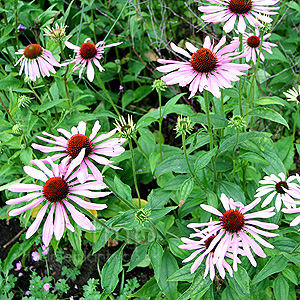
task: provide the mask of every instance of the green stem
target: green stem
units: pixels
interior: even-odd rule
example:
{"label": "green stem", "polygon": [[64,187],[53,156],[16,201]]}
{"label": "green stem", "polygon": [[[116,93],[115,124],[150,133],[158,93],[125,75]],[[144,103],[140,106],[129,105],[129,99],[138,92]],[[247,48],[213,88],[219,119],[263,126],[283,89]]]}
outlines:
{"label": "green stem", "polygon": [[[239,84],[239,103],[240,115],[243,116],[242,99],[242,86],[241,79],[240,77]],[[243,37],[241,33],[239,33],[239,39],[240,43],[239,46],[239,50],[240,54],[242,52],[243,44],[242,39]],[[242,58],[240,58],[239,61],[240,64],[242,64]]]}
{"label": "green stem", "polygon": [[162,156],[161,141],[162,129],[161,131],[162,127],[162,118],[163,120],[162,113],[161,92],[158,88],[157,90],[159,101],[159,143],[160,159],[160,163],[161,163],[163,159]]}
{"label": "green stem", "polygon": [[[250,103],[251,96],[252,92],[252,89],[254,89],[254,83],[256,78],[256,74],[258,70],[258,68],[260,61],[260,55],[261,55],[263,39],[261,37],[260,39],[259,54],[257,59],[256,66],[253,76],[252,81],[250,87],[249,94],[246,101],[246,105],[245,120],[247,124],[247,115]],[[243,116],[242,114],[241,116]]]}
{"label": "green stem", "polygon": [[290,254],[291,254],[295,253],[298,248],[300,247],[300,243],[298,243],[298,244],[293,250]]}
{"label": "green stem", "polygon": [[52,133],[52,129],[50,125],[49,127],[49,125],[44,118],[43,118],[37,113],[30,108],[30,106],[27,106],[28,109],[36,116],[43,121],[43,122],[50,131],[50,133]]}
{"label": "green stem", "polygon": [[[221,91],[221,113],[223,117],[225,117],[224,104],[224,92],[222,88]],[[224,128],[222,128],[220,132],[220,141],[224,136]]]}
{"label": "green stem", "polygon": [[110,28],[110,29],[106,35],[103,41],[107,41],[106,40],[108,37],[110,33],[113,29],[117,23],[123,12],[127,6],[127,5],[129,1],[130,0],[127,0],[125,4],[124,4],[122,9],[117,18],[113,24]]}
{"label": "green stem", "polygon": [[137,209],[136,205],[133,203],[132,203],[126,199],[119,195],[113,187],[112,184],[111,186],[109,182],[104,176],[103,180],[105,184],[106,184],[110,191],[112,191],[115,196],[126,205],[130,208],[133,209]]}
{"label": "green stem", "polygon": [[239,140],[239,131],[240,130],[236,129],[237,133],[236,138],[236,142],[233,148],[233,165],[234,163],[233,168],[233,172],[231,180],[231,182],[233,181],[235,173],[234,168],[235,170],[235,153]]}
{"label": "green stem", "polygon": [[[72,116],[71,108],[72,110],[72,106],[70,97],[68,88],[67,83],[66,75],[67,75],[69,69],[69,65],[68,64],[65,72],[63,76],[64,85],[68,103],[70,109],[70,113]],[[62,45],[62,41],[59,41],[59,44],[61,53],[63,60],[67,60],[66,59],[63,49]]]}
{"label": "green stem", "polygon": [[137,183],[136,172],[134,158],[134,154],[132,142],[130,138],[128,140],[131,154],[132,166],[133,171],[133,175],[135,187],[137,193],[139,204],[139,208],[141,208],[141,200],[139,191]]}
{"label": "green stem", "polygon": [[296,114],[294,122],[293,131],[293,136],[292,134],[293,138],[293,143],[295,139],[295,138],[297,123],[297,118],[298,120],[300,106],[298,105],[297,107]]}
{"label": "green stem", "polygon": [[39,96],[33,88],[30,82],[28,82],[28,84],[31,90],[38,100],[39,100],[40,104],[43,104],[43,102]]}
{"label": "green stem", "polygon": [[205,101],[205,105],[207,120],[208,126],[208,130],[210,142],[210,150],[214,149],[213,148],[213,139],[211,123],[210,118],[209,101],[208,96],[208,92],[205,90],[203,90],[204,99]]}
{"label": "green stem", "polygon": [[277,24],[277,20],[278,21],[285,6],[286,0],[284,0],[282,4],[281,3],[281,8],[278,14],[277,15],[277,16],[274,22],[271,23],[276,24]]}
{"label": "green stem", "polygon": [[119,118],[120,116],[121,118],[121,115],[118,110],[113,101],[111,97],[106,89],[104,84],[99,75],[97,71],[96,70],[95,74],[101,88],[104,92],[106,96],[110,102],[115,111]]}
{"label": "green stem", "polygon": [[[51,101],[55,101],[54,100],[49,88],[48,87],[47,83],[44,77],[42,75],[42,79],[47,93]],[[58,112],[57,111],[56,106],[54,106],[55,116],[55,117],[57,121],[59,120],[58,116]]]}
{"label": "green stem", "polygon": [[138,142],[139,141],[135,138],[137,137],[133,137],[133,139],[138,147],[142,154],[145,158],[149,164],[150,166],[150,161],[148,157],[145,152],[144,152],[142,148]]}

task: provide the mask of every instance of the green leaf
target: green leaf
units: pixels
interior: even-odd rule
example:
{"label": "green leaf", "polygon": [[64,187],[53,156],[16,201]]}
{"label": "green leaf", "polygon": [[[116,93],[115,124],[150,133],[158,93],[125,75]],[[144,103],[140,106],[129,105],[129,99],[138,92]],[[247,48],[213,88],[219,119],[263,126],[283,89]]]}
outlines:
{"label": "green leaf", "polygon": [[138,297],[136,298],[145,297],[154,297],[158,295],[159,292],[160,294],[160,289],[154,277],[152,277],[147,283],[142,286],[143,287],[133,294],[128,296],[129,297]]}
{"label": "green leaf", "polygon": [[267,165],[271,164],[268,162],[263,158],[259,155],[253,152],[247,152],[243,154],[239,156],[239,157],[244,159],[250,162],[263,164]]}
{"label": "green leaf", "polygon": [[287,300],[288,298],[289,291],[289,287],[288,283],[285,279],[281,274],[279,274],[273,283],[273,289],[275,297],[276,300]]}
{"label": "green leaf", "polygon": [[162,114],[163,116],[168,114],[173,108],[177,102],[182,96],[186,94],[187,93],[182,93],[180,94],[179,94],[173,97],[169,100],[168,101],[165,105],[162,110]]}
{"label": "green leaf", "polygon": [[273,274],[278,273],[282,271],[286,268],[288,260],[288,259],[281,254],[271,258],[269,260],[263,268],[254,278],[252,282],[252,284],[256,284],[266,278]]}
{"label": "green leaf", "polygon": [[277,112],[271,109],[263,107],[258,107],[248,112],[247,116],[255,116],[261,118],[270,120],[274,122],[279,123],[289,128],[289,127],[285,119]]}
{"label": "green leaf", "polygon": [[239,201],[243,203],[244,204],[246,204],[246,201],[244,193],[240,186],[234,183],[229,182],[225,181],[222,181],[219,185],[219,187],[220,193],[224,193],[228,198],[231,198],[235,200],[233,201]]}
{"label": "green leaf", "polygon": [[58,99],[56,100],[44,103],[40,105],[37,105],[31,108],[34,110],[35,109],[39,110],[37,111],[39,112],[43,112],[51,108],[60,104],[61,103],[66,101],[66,99]]}
{"label": "green leaf", "polygon": [[184,259],[188,257],[191,254],[189,250],[179,248],[178,246],[183,244],[181,240],[179,239],[173,238],[169,238],[168,241],[170,247],[170,251],[171,251],[173,255],[182,259]]}
{"label": "green leaf", "polygon": [[[183,300],[194,299],[192,295],[196,295],[199,300],[206,292],[209,289],[212,282],[209,276],[207,276],[203,279],[204,272],[204,268],[203,268],[195,274],[194,279],[192,283],[188,289],[177,299],[179,300]],[[229,297],[228,300],[230,299]]]}
{"label": "green leaf", "polygon": [[26,178],[18,178],[20,179],[15,180],[4,185],[0,186],[0,191],[2,191],[6,189],[12,185],[15,184],[19,183]]}
{"label": "green leaf", "polygon": [[239,266],[238,271],[233,273],[233,277],[228,277],[229,285],[242,297],[248,297],[250,293],[250,286],[249,282],[250,280],[247,272],[243,267]]}
{"label": "green leaf", "polygon": [[161,268],[163,252],[163,249],[161,245],[155,241],[154,241],[149,248],[149,250],[148,252],[151,263],[154,270],[155,277],[158,281],[159,280]]}
{"label": "green leaf", "polygon": [[[161,163],[158,167],[156,171],[156,176],[160,176],[161,175],[173,171],[171,172],[180,173],[188,173],[189,171],[185,158],[183,155],[175,155],[168,158]],[[191,166],[193,169],[192,165],[196,162],[194,157],[189,157],[188,159]]]}
{"label": "green leaf", "polygon": [[124,198],[128,201],[132,203],[133,203],[132,200],[131,188],[127,185],[122,182],[116,175],[114,178],[114,183],[117,194]]}
{"label": "green leaf", "polygon": [[287,258],[289,262],[292,262],[299,267],[300,267],[300,255],[295,253],[294,254],[284,253],[282,254]]}
{"label": "green leaf", "polygon": [[212,150],[207,152],[202,152],[197,158],[195,164],[195,170],[199,170],[207,166],[209,162],[210,162],[212,157],[216,154],[217,150],[217,148],[216,148]]}
{"label": "green leaf", "polygon": [[290,268],[289,267],[285,268],[282,272],[282,275],[296,285],[298,285],[298,279],[296,273]]}
{"label": "green leaf", "polygon": [[112,293],[115,289],[118,283],[119,279],[118,280],[118,275],[122,270],[122,264],[123,250],[126,244],[125,244],[120,248],[119,248],[116,252],[112,254],[105,264],[102,269],[101,284],[102,287],[105,293],[108,294]]}
{"label": "green leaf", "polygon": [[188,264],[178,270],[172,275],[168,278],[168,281],[185,281],[192,282],[195,276],[195,274],[192,274],[191,271],[191,267],[192,263]]}
{"label": "green leaf", "polygon": [[180,199],[184,201],[188,198],[192,191],[194,187],[194,178],[189,178],[183,182],[180,188]]}
{"label": "green leaf", "polygon": [[240,296],[239,296],[233,288],[229,286],[227,286],[222,293],[221,298],[221,300],[241,300]]}
{"label": "green leaf", "polygon": [[20,244],[17,242],[13,245],[8,254],[4,262],[3,263],[3,267],[2,271],[6,274],[7,277],[9,271],[12,267],[12,265],[13,261],[20,257],[22,255],[30,249],[33,244],[36,240],[36,238],[37,234],[34,234],[31,238],[27,239],[26,239]]}
{"label": "green leaf", "polygon": [[[228,126],[228,121],[224,116],[213,114],[211,114],[210,117],[212,126],[216,129],[220,129],[225,128]],[[207,125],[207,116],[204,114],[199,113],[195,116],[191,117],[191,121],[193,122]]]}
{"label": "green leaf", "polygon": [[127,271],[128,272],[129,272],[133,269],[146,258],[147,251],[149,246],[149,244],[143,244],[138,246],[137,246],[133,252],[131,257],[129,267]]}
{"label": "green leaf", "polygon": [[82,242],[81,238],[82,234],[82,230],[77,226],[75,228],[75,232],[72,232],[68,230],[67,231],[68,238],[73,248],[72,255],[72,260],[74,264],[77,268],[80,268],[83,262],[84,256],[84,255],[83,251],[81,247]]}
{"label": "green leaf", "polygon": [[[246,141],[250,139],[259,138],[268,138],[268,134],[261,132],[251,131],[253,132],[248,132],[240,134],[239,137],[238,144],[237,146],[244,141]],[[219,153],[220,153],[224,152],[230,148],[232,148],[236,143],[236,134],[225,139],[222,143],[219,148]]]}
{"label": "green leaf", "polygon": [[[94,254],[100,250],[105,245],[108,240],[113,234],[113,232],[109,230],[102,226],[101,227],[100,234],[98,239],[95,244],[94,244],[92,248],[93,250],[93,254]],[[106,223],[107,226],[111,226],[113,219],[109,219],[111,220],[105,222],[105,221],[103,220],[101,221]],[[100,226],[98,223],[97,226]]]}
{"label": "green leaf", "polygon": [[160,219],[170,212],[171,211],[178,208],[176,207],[178,206],[172,206],[168,207],[159,209],[152,209],[151,212],[150,218],[154,220]]}
{"label": "green leaf", "polygon": [[255,103],[259,105],[272,105],[277,104],[283,106],[285,106],[286,102],[286,101],[278,97],[263,97],[261,98],[260,98],[256,100],[254,100]]}
{"label": "green leaf", "polygon": [[168,279],[172,274],[178,270],[178,266],[175,258],[170,254],[168,250],[165,250],[163,255],[162,257],[162,261],[160,273],[160,278],[158,282],[158,284],[161,289],[165,295],[167,299],[172,300],[177,299],[177,282],[172,282],[168,281]]}
{"label": "green leaf", "polygon": [[34,159],[33,158],[33,152],[32,148],[26,148],[22,150],[21,149],[20,157],[21,161],[26,165],[29,165],[30,164],[30,160]]}

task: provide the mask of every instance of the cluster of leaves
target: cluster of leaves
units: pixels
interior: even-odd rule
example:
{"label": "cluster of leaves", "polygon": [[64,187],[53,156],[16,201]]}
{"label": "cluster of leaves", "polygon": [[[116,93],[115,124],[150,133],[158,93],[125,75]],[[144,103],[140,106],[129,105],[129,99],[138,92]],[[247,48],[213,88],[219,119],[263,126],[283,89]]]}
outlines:
{"label": "cluster of leaves", "polygon": [[[40,158],[40,153],[33,152],[30,145],[43,130],[53,134],[58,127],[69,129],[83,119],[90,124],[98,119],[104,132],[109,131],[115,115],[104,92],[96,82],[91,83],[72,74],[72,69],[58,69],[56,75],[47,79],[54,101],[50,101],[42,81],[32,83],[23,81],[14,65],[17,58],[14,53],[19,47],[35,41],[44,45],[59,60],[60,44],[43,36],[43,29],[54,21],[67,23],[72,43],[79,45],[88,37],[95,42],[107,38],[108,43],[122,41],[122,46],[110,51],[103,65],[106,71],[100,74],[110,96],[122,113],[134,114],[138,146],[134,150],[134,160],[140,187],[153,183],[156,187],[143,194],[142,205],[151,210],[147,224],[141,224],[135,219],[136,209],[130,208],[123,203],[138,204],[137,199],[133,197],[133,183],[131,153],[127,150],[113,161],[124,170],[120,172],[105,168],[101,171],[116,194],[97,201],[109,204],[107,209],[101,212],[105,226],[97,225],[97,231],[84,233],[77,227],[75,233],[67,232],[65,236],[73,248],[72,257],[77,273],[65,267],[62,274],[75,279],[84,260],[82,236],[88,241],[94,254],[103,248],[109,239],[116,238],[124,243],[103,265],[100,279],[90,279],[84,289],[83,299],[113,299],[112,294],[120,282],[119,276],[126,267],[128,273],[138,267],[152,267],[155,276],[134,293],[139,284],[132,282],[126,284],[119,298],[159,299],[163,293],[167,299],[284,299],[296,299],[296,287],[299,283],[300,258],[296,248],[300,241],[298,231],[287,227],[293,217],[276,215],[270,221],[281,225],[278,238],[272,240],[275,250],[266,249],[267,258],[258,258],[258,267],[254,268],[247,260],[242,260],[242,264],[232,278],[227,275],[226,282],[203,279],[204,268],[199,268],[195,274],[190,273],[191,264],[183,265],[181,261],[189,255],[190,251],[179,249],[180,237],[188,237],[191,232],[186,226],[190,222],[208,222],[211,215],[200,209],[199,204],[203,203],[218,207],[220,193],[246,204],[252,201],[259,181],[264,175],[297,170],[296,160],[300,151],[291,134],[291,128],[300,127],[300,120],[296,125],[296,108],[284,100],[281,92],[299,82],[299,25],[300,5],[288,0],[274,26],[270,41],[279,44],[272,55],[265,54],[266,60],[258,69],[252,93],[252,105],[248,114],[250,129],[238,135],[233,128],[228,127],[228,118],[239,113],[237,87],[224,91],[224,113],[219,99],[211,97],[212,108],[211,121],[215,136],[215,148],[208,151],[209,139],[204,98],[196,95],[193,105],[199,110],[197,114],[188,103],[187,96],[175,87],[162,92],[163,105],[160,112],[151,108],[158,107],[157,95],[152,87],[153,79],[160,75],[155,70],[157,56],[168,56],[168,41],[175,40],[180,46],[186,39],[202,43],[203,36],[212,30],[215,36],[222,36],[221,26],[207,26],[199,35],[198,26],[203,25],[193,1],[169,3],[155,1],[133,5],[128,1],[72,1],[67,5],[61,1],[51,0],[48,8],[44,10],[45,2],[8,1],[0,6],[1,19],[0,96],[2,107],[0,111],[0,182],[3,201],[15,196],[5,189],[13,182],[31,183],[30,178],[24,178],[23,167],[33,158]],[[190,117],[196,131],[186,139],[187,158],[178,144],[165,142],[157,129],[161,114],[169,116],[164,122],[167,132],[172,131],[178,114]],[[36,239],[36,235],[29,240],[14,245],[1,268],[3,274],[0,292],[11,300],[15,280],[8,274],[14,260],[27,252]],[[31,296],[22,299],[38,299],[50,295],[42,288],[49,278],[33,274],[30,287]],[[122,258],[126,243],[137,243],[128,266],[123,265]],[[252,79],[251,75],[242,79],[244,103],[248,98]],[[20,94],[31,98],[31,104],[24,107],[17,105]],[[27,227],[32,219],[30,210],[20,222]],[[67,290],[67,284],[55,283],[55,290]],[[0,213],[2,220],[7,217],[8,207],[3,207]],[[59,255],[60,245],[53,239],[51,245]],[[28,28],[18,34],[18,23]],[[158,143],[163,153],[161,162]]]}

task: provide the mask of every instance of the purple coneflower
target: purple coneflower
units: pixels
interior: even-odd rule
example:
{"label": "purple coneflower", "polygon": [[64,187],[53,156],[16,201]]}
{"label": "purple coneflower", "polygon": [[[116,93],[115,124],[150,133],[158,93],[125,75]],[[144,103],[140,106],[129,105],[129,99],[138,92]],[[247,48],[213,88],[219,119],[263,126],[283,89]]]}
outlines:
{"label": "purple coneflower", "polygon": [[49,206],[50,209],[44,225],[42,239],[45,247],[48,247],[54,233],[56,240],[60,240],[64,232],[65,226],[71,231],[75,230],[69,219],[67,212],[68,211],[75,222],[81,227],[86,230],[95,230],[95,227],[90,220],[77,210],[68,200],[71,200],[80,206],[86,209],[97,210],[104,210],[108,205],[88,202],[77,196],[84,196],[90,198],[94,198],[103,197],[108,195],[112,192],[96,192],[90,190],[99,190],[107,187],[105,184],[94,181],[93,175],[89,175],[85,184],[81,184],[76,178],[76,173],[72,172],[80,162],[79,159],[74,159],[67,169],[61,163],[60,165],[54,164],[49,156],[46,161],[52,166],[52,171],[40,160],[34,160],[35,165],[39,166],[39,170],[29,166],[25,166],[24,170],[26,174],[35,179],[42,181],[43,185],[31,184],[25,184],[21,183],[11,185],[8,189],[13,192],[31,192],[24,196],[6,201],[6,204],[12,205],[27,202],[29,203],[21,207],[14,209],[9,212],[9,216],[15,216],[36,207],[40,204],[43,204],[36,216],[34,222],[31,224],[26,233],[26,239],[30,238],[38,229]]}
{"label": "purple coneflower", "polygon": [[161,78],[167,85],[171,85],[179,83],[180,86],[185,86],[189,84],[189,89],[191,92],[190,98],[195,95],[198,90],[201,92],[205,89],[211,92],[215,97],[219,98],[221,97],[220,88],[232,88],[231,81],[238,81],[239,79],[238,75],[245,75],[241,71],[247,70],[251,67],[246,64],[241,64],[231,63],[231,61],[241,57],[234,53],[233,52],[238,46],[232,44],[222,47],[226,40],[225,36],[222,37],[218,44],[214,46],[211,42],[209,37],[207,36],[204,41],[203,48],[198,48],[188,42],[185,44],[187,48],[192,54],[172,43],[171,44],[171,48],[176,52],[190,59],[187,62],[181,61],[158,59],[158,62],[167,65],[158,67],[157,70],[161,72],[169,73]]}
{"label": "purple coneflower", "polygon": [[87,42],[91,39],[88,37],[80,47],[73,44],[68,41],[64,42],[67,47],[74,50],[76,55],[74,60],[67,62],[61,65],[68,65],[75,62],[75,66],[73,68],[73,72],[80,69],[79,74],[79,78],[81,78],[82,73],[85,67],[87,67],[87,77],[90,82],[92,82],[95,74],[94,69],[92,62],[93,62],[100,72],[106,70],[101,66],[100,61],[103,57],[104,49],[110,47],[116,46],[121,44],[123,42],[113,43],[106,46],[104,41],[100,41],[95,46],[92,42]]}
{"label": "purple coneflower", "polygon": [[294,175],[287,178],[284,173],[279,173],[278,176],[271,174],[270,176],[266,176],[258,182],[264,186],[259,187],[256,191],[255,197],[261,197],[269,194],[262,203],[262,207],[267,206],[273,199],[276,195],[275,203],[276,211],[280,211],[282,202],[287,208],[295,208],[296,204],[300,202],[296,202],[293,198],[300,199],[300,186],[292,181],[298,178]]}
{"label": "purple coneflower", "polygon": [[[192,250],[196,250],[187,258],[183,260],[184,263],[192,260],[197,257],[197,258],[191,267],[191,273],[194,273],[201,264],[206,257],[204,277],[205,278],[209,271],[211,280],[213,280],[215,276],[215,272],[214,251],[218,244],[214,245],[216,246],[208,252],[206,251],[216,236],[209,234],[209,230],[203,230],[201,231],[196,228],[193,229],[197,232],[191,234],[189,238],[180,238],[185,244],[178,247],[182,249]],[[224,267],[232,278],[233,272],[231,267],[224,258],[221,263],[216,265],[220,275],[223,279],[225,276],[225,272]],[[233,258],[232,251],[231,247],[229,247],[224,255],[232,259]],[[244,255],[243,251],[239,248],[237,254],[240,254]],[[237,264],[242,262],[237,257]],[[190,238],[195,238],[198,240],[193,240]]]}
{"label": "purple coneflower", "polygon": [[15,66],[20,63],[21,65],[19,75],[21,75],[24,69],[26,77],[28,77],[34,81],[41,76],[45,77],[46,76],[50,76],[50,72],[55,73],[56,72],[53,66],[59,67],[60,65],[55,59],[50,51],[45,49],[38,44],[30,44],[23,49],[19,49],[15,54],[22,54],[22,57],[16,62]]}
{"label": "purple coneflower", "polygon": [[[254,208],[261,200],[260,198],[245,206],[240,202],[234,202],[233,198],[228,199],[225,194],[222,194],[220,199],[225,209],[224,213],[209,205],[201,204],[201,208],[211,213],[220,217],[219,221],[214,221],[206,223],[192,223],[187,226],[191,228],[197,228],[205,226],[205,228],[197,233],[193,233],[193,237],[200,236],[203,232],[205,235],[198,243],[202,243],[206,241],[208,236],[215,236],[206,250],[201,254],[203,257],[213,250],[213,264],[216,264],[217,268],[222,271],[222,267],[224,263],[224,259],[228,252],[228,251],[232,252],[233,266],[233,270],[237,272],[238,255],[240,251],[240,246],[244,255],[248,257],[249,260],[254,267],[257,265],[256,261],[251,251],[251,248],[255,254],[261,257],[266,257],[264,252],[257,242],[268,248],[273,248],[275,247],[263,239],[260,235],[269,237],[273,237],[279,235],[274,233],[269,232],[256,228],[257,227],[269,230],[273,230],[278,228],[277,224],[263,222],[252,219],[269,218],[275,215],[274,207],[261,211],[250,213],[246,213]],[[225,274],[220,272],[221,276],[225,276]]]}
{"label": "purple coneflower", "polygon": [[86,122],[80,121],[77,127],[72,127],[71,133],[64,129],[56,129],[66,137],[59,136],[59,137],[43,132],[42,133],[52,138],[53,140],[38,136],[39,139],[47,143],[57,145],[54,147],[44,146],[33,143],[32,147],[45,153],[54,152],[64,152],[62,153],[51,156],[52,160],[54,161],[60,158],[65,157],[62,162],[64,164],[70,164],[75,158],[79,163],[79,171],[77,175],[80,182],[84,183],[88,177],[88,168],[91,171],[95,179],[100,182],[104,181],[101,173],[92,161],[94,161],[102,165],[107,165],[115,169],[120,169],[119,167],[111,165],[109,160],[102,155],[114,157],[123,153],[125,150],[121,145],[127,140],[124,138],[116,138],[108,139],[116,133],[117,129],[112,130],[108,133],[102,134],[97,137],[96,136],[101,127],[98,120],[95,122],[90,135],[86,137]]}
{"label": "purple coneflower", "polygon": [[223,30],[227,33],[233,30],[235,23],[238,18],[238,24],[237,28],[240,33],[244,33],[246,29],[246,24],[245,20],[247,20],[251,26],[264,27],[263,23],[268,23],[272,22],[272,18],[267,15],[272,15],[277,14],[276,10],[280,7],[274,7],[278,0],[214,0],[209,0],[207,1],[213,5],[201,6],[198,8],[201,12],[209,14],[201,17],[205,22],[220,23],[225,22]]}
{"label": "purple coneflower", "polygon": [[[244,52],[247,63],[251,60],[255,63],[260,51],[259,47],[261,41],[260,32],[256,26],[255,28],[255,34],[251,33],[244,33],[242,38],[244,47]],[[271,54],[273,53],[271,47],[277,47],[277,45],[273,43],[264,41],[270,37],[271,33],[269,33],[263,36],[262,47],[261,49]],[[232,42],[230,43],[239,46],[240,42],[238,37],[234,37]],[[260,54],[260,58],[263,62],[264,60],[264,56],[262,52],[262,50]]]}

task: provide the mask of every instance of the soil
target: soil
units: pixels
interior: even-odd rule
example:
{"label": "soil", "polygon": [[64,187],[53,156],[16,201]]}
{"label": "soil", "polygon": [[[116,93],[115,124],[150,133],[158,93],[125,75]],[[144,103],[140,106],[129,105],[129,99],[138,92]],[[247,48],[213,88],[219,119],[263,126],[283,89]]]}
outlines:
{"label": "soil", "polygon": [[[85,285],[90,278],[100,279],[97,267],[97,263],[101,269],[110,256],[122,245],[122,243],[114,240],[101,249],[99,252],[94,255],[87,255],[91,250],[91,246],[84,243],[82,245],[87,258],[83,263],[80,269],[80,274],[76,277],[76,281],[69,278],[67,282],[71,289],[62,297],[67,299],[72,295],[76,300],[83,295],[83,285]],[[25,230],[20,225],[18,218],[13,218],[8,221],[6,220],[0,220],[0,234],[1,238],[0,243],[0,259],[3,261],[6,257],[14,243],[18,241],[21,243],[18,238],[12,241],[12,240],[16,235]],[[68,279],[60,274],[64,265],[71,269],[71,260],[64,259],[62,264],[57,261],[54,253],[50,251],[48,254],[48,264],[50,276],[53,276],[56,281],[62,278]],[[23,295],[15,294],[14,299],[21,299],[29,288],[31,271],[26,272],[23,267],[20,271],[13,269],[10,272],[18,278],[15,289],[23,291]],[[143,285],[154,275],[153,270],[148,267],[144,268],[137,267],[129,272],[125,272],[125,281],[136,277],[141,287]],[[25,261],[25,265],[42,277],[47,276],[47,270],[45,260],[35,261],[34,262],[30,254]],[[127,245],[124,249],[123,264],[128,263],[135,248],[135,245]],[[72,251],[72,247],[68,245],[62,248],[64,252],[64,257],[71,257]],[[120,295],[119,294],[120,287],[118,285],[114,292],[114,296]],[[31,250],[35,251],[37,246],[33,245]],[[13,264],[15,266],[20,259],[19,257]],[[121,272],[120,274],[120,283],[121,281]]]}

